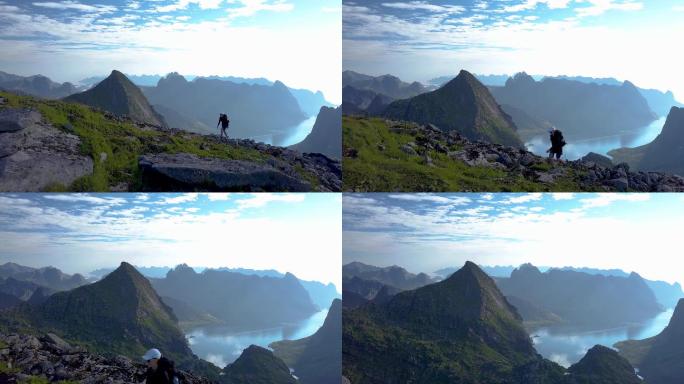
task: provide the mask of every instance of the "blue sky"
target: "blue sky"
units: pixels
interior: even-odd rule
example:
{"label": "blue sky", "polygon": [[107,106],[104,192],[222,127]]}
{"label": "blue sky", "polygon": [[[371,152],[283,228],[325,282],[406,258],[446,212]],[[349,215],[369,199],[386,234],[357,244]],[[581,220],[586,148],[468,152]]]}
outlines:
{"label": "blue sky", "polygon": [[69,0],[0,0],[0,70],[21,75],[43,74],[57,81],[77,81],[90,76],[109,74],[113,68],[132,74],[164,74],[175,71],[186,74],[261,77],[282,81],[292,87],[323,91],[327,99],[338,103],[341,97],[341,1],[337,0],[103,0],[90,1]]}
{"label": "blue sky", "polygon": [[635,271],[646,278],[684,283],[681,258],[677,250],[681,249],[681,230],[684,226],[684,197],[679,194],[516,194],[498,193],[494,194],[345,194],[343,202],[343,264],[359,261],[378,266],[400,265],[413,272],[431,273],[441,268],[462,266],[467,260],[483,265],[518,265],[528,262],[541,266],[561,267],[566,266],[622,269],[628,272]]}
{"label": "blue sky", "polygon": [[130,194],[0,194],[0,263],[11,261],[32,267],[55,266],[68,273],[88,273],[98,268],[115,267],[122,261],[141,266],[173,266],[183,263],[193,266],[220,267],[239,267],[257,269],[275,269],[281,272],[290,272],[305,280],[315,280],[341,287],[341,196],[337,194]]}
{"label": "blue sky", "polygon": [[613,77],[623,80],[629,80],[642,87],[673,91],[680,100],[684,100],[683,59],[674,42],[684,34],[684,0],[407,0],[401,1],[379,0],[343,0],[343,68],[375,75],[390,73],[409,81],[424,81],[438,76],[455,75],[462,69],[481,74],[512,74],[520,71],[549,75],[579,75],[597,77]]}

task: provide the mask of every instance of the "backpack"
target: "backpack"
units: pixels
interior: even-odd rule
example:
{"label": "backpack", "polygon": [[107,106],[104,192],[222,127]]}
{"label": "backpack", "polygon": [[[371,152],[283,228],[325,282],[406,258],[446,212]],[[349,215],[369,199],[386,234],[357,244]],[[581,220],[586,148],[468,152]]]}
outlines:
{"label": "backpack", "polygon": [[165,374],[171,383],[175,384],[179,384],[180,382],[179,378],[176,374],[175,369],[175,362],[164,357],[159,360],[158,366]]}

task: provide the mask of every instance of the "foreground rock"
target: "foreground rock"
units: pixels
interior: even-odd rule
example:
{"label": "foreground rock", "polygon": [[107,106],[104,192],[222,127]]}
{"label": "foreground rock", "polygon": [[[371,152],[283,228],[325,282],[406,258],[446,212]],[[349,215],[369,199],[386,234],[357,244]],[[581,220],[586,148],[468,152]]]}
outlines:
{"label": "foreground rock", "polygon": [[[7,383],[34,382],[28,380],[32,377],[41,377],[51,382],[68,381],[77,381],[83,383],[138,383],[143,381],[145,377],[146,366],[141,363],[134,362],[123,356],[106,357],[89,353],[82,348],[72,346],[55,335],[49,334],[39,338],[31,335],[13,334],[0,334],[0,363],[4,364],[9,368],[4,373],[0,373],[0,382]],[[207,379],[179,370],[177,372],[182,383],[195,384],[207,384],[211,382]]]}
{"label": "foreground rock", "polygon": [[[384,120],[385,124],[391,133],[410,136],[414,139],[401,149],[404,153],[422,158],[422,164],[433,167],[431,155],[437,154],[445,155],[452,160],[463,163],[469,166],[506,172],[508,178],[521,177],[525,180],[540,184],[542,190],[558,190],[558,183],[567,183],[574,191],[585,191],[684,192],[684,178],[670,173],[641,171],[631,171],[629,165],[625,163],[610,165],[603,156],[591,156],[575,161],[560,161],[550,160],[523,149],[479,141],[470,141],[455,131],[443,132],[432,124],[420,125],[415,123]],[[343,151],[346,158],[353,159],[359,148],[352,148],[345,145]],[[345,185],[345,190],[373,190],[363,186]],[[377,143],[377,154],[383,154],[383,143]],[[355,128],[359,129],[374,129],[372,128]]]}
{"label": "foreground rock", "polygon": [[79,147],[81,142],[77,136],[62,131],[44,122],[40,113],[34,110],[8,108],[0,110],[0,191],[23,192],[41,191],[53,184],[69,185],[75,180],[93,172],[93,162],[91,158],[80,154]]}
{"label": "foreground rock", "polygon": [[[301,154],[295,151],[248,140],[232,140],[233,144],[245,148],[255,149],[272,157],[262,163],[251,161],[203,158],[188,153],[168,154],[163,153],[142,155],[139,160],[139,165],[143,178],[143,189],[153,191],[193,191],[197,190],[216,191],[290,191],[295,192],[318,191],[339,191],[341,187],[341,171],[340,162],[319,154]],[[308,173],[313,176],[312,180],[307,180],[303,173]]]}

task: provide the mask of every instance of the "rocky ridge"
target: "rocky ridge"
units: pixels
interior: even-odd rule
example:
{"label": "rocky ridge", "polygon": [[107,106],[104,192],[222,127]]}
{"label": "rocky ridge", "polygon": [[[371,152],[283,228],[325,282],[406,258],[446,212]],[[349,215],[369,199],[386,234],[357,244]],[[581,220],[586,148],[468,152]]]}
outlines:
{"label": "rocky ridge", "polygon": [[[27,381],[34,377],[41,377],[49,382],[70,381],[77,381],[83,383],[138,383],[144,380],[146,368],[145,364],[136,362],[124,356],[106,356],[88,353],[84,348],[71,345],[54,334],[49,333],[40,337],[22,334],[0,334],[0,362],[5,368],[0,371],[0,382],[7,383],[18,383]],[[206,384],[211,383],[208,379],[196,376],[185,371],[177,370],[181,382],[189,384]]]}

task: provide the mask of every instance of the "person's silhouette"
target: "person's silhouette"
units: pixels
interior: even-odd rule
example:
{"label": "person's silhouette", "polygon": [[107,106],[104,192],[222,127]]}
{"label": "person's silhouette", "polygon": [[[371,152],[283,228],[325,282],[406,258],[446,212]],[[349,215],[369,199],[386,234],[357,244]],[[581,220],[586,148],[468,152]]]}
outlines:
{"label": "person's silhouette", "polygon": [[556,159],[560,159],[562,155],[563,149],[566,143],[563,137],[562,132],[554,127],[551,131],[549,131],[550,135],[551,147],[547,152],[549,153],[549,159],[552,159],[555,154]]}
{"label": "person's silhouette", "polygon": [[227,114],[223,114],[220,114],[219,120],[217,124],[217,128],[221,125],[220,139],[221,141],[225,135],[226,140],[228,140],[228,136],[226,130],[227,130],[229,126],[229,121]]}

